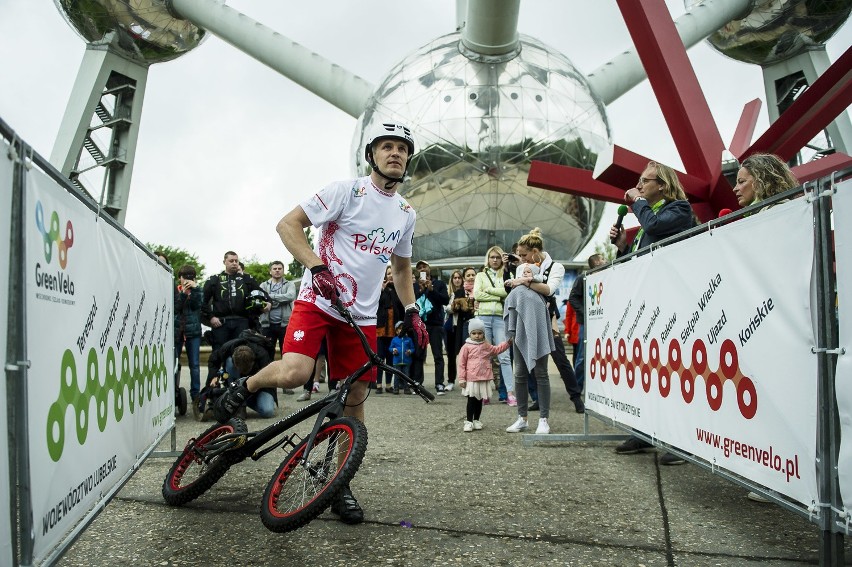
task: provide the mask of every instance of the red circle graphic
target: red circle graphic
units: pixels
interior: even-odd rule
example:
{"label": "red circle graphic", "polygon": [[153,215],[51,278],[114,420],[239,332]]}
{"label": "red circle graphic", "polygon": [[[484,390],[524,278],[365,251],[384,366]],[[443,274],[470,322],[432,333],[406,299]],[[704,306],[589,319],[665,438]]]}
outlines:
{"label": "red circle graphic", "polygon": [[667,398],[670,392],[671,386],[671,377],[668,368],[664,367],[659,370],[658,375],[658,385],[660,394],[663,398]]}
{"label": "red circle graphic", "polygon": [[693,345],[692,352],[692,364],[693,368],[697,374],[703,374],[707,368],[707,357],[706,348],[702,340],[698,339]]}
{"label": "red circle graphic", "polygon": [[669,345],[668,358],[668,362],[670,367],[675,371],[680,369],[682,362],[679,342],[676,339],[671,341]]}
{"label": "red circle graphic", "polygon": [[722,382],[717,373],[710,373],[706,380],[706,394],[709,406],[714,411],[718,411],[722,404],[723,393],[722,386]]}
{"label": "red circle graphic", "polygon": [[[747,377],[743,377],[737,386],[737,399],[740,412],[747,419],[752,419],[756,414],[758,405],[756,389],[752,380]],[[749,394],[749,401],[745,402],[745,393]]]}
{"label": "red circle graphic", "polygon": [[689,370],[684,370],[680,375],[681,392],[683,400],[688,404],[690,404],[694,398],[695,388],[695,378]]}
{"label": "red circle graphic", "polygon": [[653,338],[649,346],[649,361],[653,367],[659,367],[659,344],[656,338]]}
{"label": "red circle graphic", "polygon": [[[719,366],[721,371],[724,376],[729,379],[733,379],[738,370],[738,354],[735,345],[731,339],[727,339],[721,344]],[[730,358],[730,364],[728,361]]]}

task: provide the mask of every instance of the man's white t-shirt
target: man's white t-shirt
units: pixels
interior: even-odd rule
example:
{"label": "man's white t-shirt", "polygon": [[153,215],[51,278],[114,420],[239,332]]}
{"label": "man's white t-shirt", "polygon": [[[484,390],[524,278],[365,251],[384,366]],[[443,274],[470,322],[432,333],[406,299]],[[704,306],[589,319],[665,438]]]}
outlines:
{"label": "man's white t-shirt", "polygon": [[[401,195],[384,192],[367,177],[332,183],[300,204],[313,226],[319,228],[314,243],[314,250],[334,276],[341,298],[359,325],[374,325],[382,283],[391,254],[411,258],[416,212]],[[313,303],[322,310],[340,319],[328,300],[316,295],[312,288],[310,271],[305,269],[298,299]]]}

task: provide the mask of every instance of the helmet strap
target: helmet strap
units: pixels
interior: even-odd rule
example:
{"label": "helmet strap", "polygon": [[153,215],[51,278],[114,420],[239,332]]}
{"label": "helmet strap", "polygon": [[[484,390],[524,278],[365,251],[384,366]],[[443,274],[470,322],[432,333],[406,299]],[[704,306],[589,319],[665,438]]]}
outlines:
{"label": "helmet strap", "polygon": [[[385,190],[390,190],[395,184],[404,182],[404,176],[398,178],[389,176],[381,171],[375,162],[373,158],[372,152],[370,152],[368,158],[368,162],[372,169],[380,176],[389,181],[383,185]],[[407,172],[407,166],[406,169]]]}

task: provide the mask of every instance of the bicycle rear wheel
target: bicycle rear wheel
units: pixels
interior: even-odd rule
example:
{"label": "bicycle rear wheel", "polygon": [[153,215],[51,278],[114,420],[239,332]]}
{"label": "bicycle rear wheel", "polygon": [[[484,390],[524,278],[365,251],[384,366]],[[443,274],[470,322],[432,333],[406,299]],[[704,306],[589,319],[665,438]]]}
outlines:
{"label": "bicycle rear wheel", "polygon": [[[213,457],[208,456],[209,445],[224,435],[247,433],[247,427],[240,418],[232,418],[225,424],[216,424],[206,430],[197,438],[190,441],[172,466],[163,483],[162,492],[164,499],[169,505],[178,506],[188,503],[204,493],[221,478],[234,462],[227,451],[219,452]],[[245,441],[245,437],[232,439],[232,449],[241,446]]]}
{"label": "bicycle rear wheel", "polygon": [[302,440],[279,467],[266,488],[261,507],[261,518],[264,525],[273,532],[284,532],[294,530],[307,524],[325,510],[356,473],[365,455],[367,444],[367,430],[363,423],[352,417],[342,417],[329,422],[319,430],[309,456],[309,463],[302,464],[307,440]]}

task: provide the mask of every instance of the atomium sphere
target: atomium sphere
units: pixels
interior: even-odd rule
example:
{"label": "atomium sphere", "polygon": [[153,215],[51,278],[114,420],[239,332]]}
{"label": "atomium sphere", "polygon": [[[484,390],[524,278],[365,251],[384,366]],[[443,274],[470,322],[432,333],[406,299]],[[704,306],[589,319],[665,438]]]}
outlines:
{"label": "atomium sphere", "polygon": [[394,66],[368,103],[353,137],[354,170],[362,176],[370,172],[364,157],[364,144],[373,124],[390,121],[402,122],[412,128],[416,146],[408,171],[410,177],[399,191],[418,212],[414,248],[416,259],[481,266],[488,248],[496,244],[506,249],[536,226],[541,229],[546,249],[556,261],[571,261],[595,233],[604,208],[604,202],[526,186],[531,159],[592,170],[598,153],[609,145],[611,137],[603,103],[592,93],[585,77],[562,54],[532,38],[521,35],[521,54],[505,62],[473,61],[459,52],[460,34],[453,33],[434,40]]}
{"label": "atomium sphere", "polygon": [[[844,23],[852,10],[852,0],[755,0],[753,10],[744,18],[733,21],[708,37],[708,42],[721,53],[735,60],[766,66],[788,59],[816,46],[825,44]],[[685,0],[685,4],[688,9],[702,0]]]}
{"label": "atomium sphere", "polygon": [[176,19],[168,12],[164,0],[54,0],[57,7],[72,27],[89,43],[111,41],[110,32],[115,32],[115,40],[125,53],[142,63],[165,62],[176,58],[199,45],[206,35],[206,31],[185,20]]}

